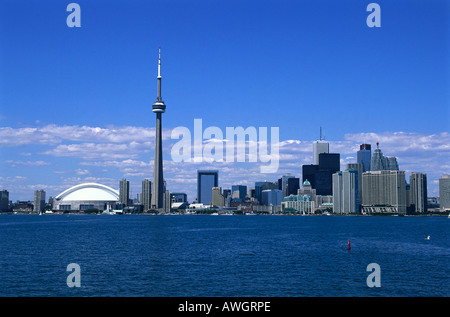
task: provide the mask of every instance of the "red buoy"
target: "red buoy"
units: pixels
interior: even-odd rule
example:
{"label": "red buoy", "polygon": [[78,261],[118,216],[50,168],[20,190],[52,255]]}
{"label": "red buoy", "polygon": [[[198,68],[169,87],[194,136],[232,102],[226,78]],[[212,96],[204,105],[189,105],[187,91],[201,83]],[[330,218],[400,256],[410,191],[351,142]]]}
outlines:
{"label": "red buoy", "polygon": [[351,249],[350,240],[349,238],[348,243],[348,250],[350,250]]}

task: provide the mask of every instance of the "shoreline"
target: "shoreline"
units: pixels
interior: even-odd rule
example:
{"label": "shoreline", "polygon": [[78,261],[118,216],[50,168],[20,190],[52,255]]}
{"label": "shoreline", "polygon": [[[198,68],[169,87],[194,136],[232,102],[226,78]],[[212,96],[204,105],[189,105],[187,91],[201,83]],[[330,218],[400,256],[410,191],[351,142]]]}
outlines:
{"label": "shoreline", "polygon": [[39,214],[34,212],[0,212],[0,215],[39,215],[43,216],[60,215],[101,215],[112,216],[110,215],[121,216],[135,215],[142,216],[213,216],[322,216],[345,217],[444,217],[449,218],[450,214],[446,212],[441,213],[421,214],[350,214],[299,214],[291,214],[275,213],[271,214],[267,213],[259,213],[243,214],[239,213],[225,214],[193,213],[122,213],[114,214],[92,213],[76,212],[62,213],[58,212],[46,213]]}

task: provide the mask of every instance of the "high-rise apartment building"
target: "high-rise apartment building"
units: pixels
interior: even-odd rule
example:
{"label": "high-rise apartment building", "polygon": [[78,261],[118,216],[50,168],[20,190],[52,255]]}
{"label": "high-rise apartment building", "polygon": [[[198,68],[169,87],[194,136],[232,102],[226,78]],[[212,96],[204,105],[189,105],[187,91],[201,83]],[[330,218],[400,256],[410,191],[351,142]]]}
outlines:
{"label": "high-rise apartment building", "polygon": [[450,175],[443,175],[439,180],[440,209],[441,211],[442,212],[450,210]]}
{"label": "high-rise apartment building", "polygon": [[409,193],[410,191],[409,203],[411,208],[411,212],[422,213],[427,212],[427,175],[423,173],[410,172],[410,188]]}
{"label": "high-rise apartment building", "polygon": [[119,188],[119,199],[120,203],[124,206],[128,206],[129,198],[129,181],[125,180],[127,179],[123,179],[120,181]]}
{"label": "high-rise apartment building", "polygon": [[406,214],[406,188],[405,171],[383,171],[371,171],[363,173],[362,182],[363,180],[362,192],[363,190],[362,209],[362,213],[391,213]]}
{"label": "high-rise apartment building", "polygon": [[143,211],[145,212],[149,210],[150,210],[151,206],[152,186],[152,184],[150,180],[148,179],[146,179],[142,181],[142,188],[141,199],[141,203],[143,206]]}
{"label": "high-rise apartment building", "polygon": [[213,187],[212,190],[212,205],[214,206],[221,207],[225,206],[225,199],[223,195],[222,194],[222,188],[220,187]]}
{"label": "high-rise apartment building", "polygon": [[38,212],[43,212],[45,208],[45,194],[46,194],[44,190],[38,190],[34,191],[34,206],[33,211]]}
{"label": "high-rise apartment building", "polygon": [[339,171],[333,175],[333,212],[339,214],[343,214],[354,213],[359,212],[358,181],[358,172],[355,170],[348,170],[346,171]]}
{"label": "high-rise apartment building", "polygon": [[218,170],[197,170],[197,202],[206,205],[211,204],[212,200],[212,187],[218,187]]}

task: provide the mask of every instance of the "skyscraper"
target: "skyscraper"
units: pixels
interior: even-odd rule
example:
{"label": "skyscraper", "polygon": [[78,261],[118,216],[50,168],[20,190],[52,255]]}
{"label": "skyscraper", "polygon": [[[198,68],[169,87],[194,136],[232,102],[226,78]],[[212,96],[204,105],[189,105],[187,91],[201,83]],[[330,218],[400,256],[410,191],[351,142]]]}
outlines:
{"label": "skyscraper", "polygon": [[439,186],[440,210],[441,212],[450,210],[450,175],[443,175],[439,180]]}
{"label": "skyscraper", "polygon": [[[359,204],[362,204],[362,179],[363,169],[363,165],[359,163],[349,163],[347,164],[346,165],[346,170],[353,170],[357,172],[358,194]],[[358,206],[358,210],[359,212],[359,208]]]}
{"label": "skyscraper", "polygon": [[36,212],[40,212],[44,211],[45,205],[45,191],[43,190],[36,190],[34,193],[34,211]]}
{"label": "skyscraper", "polygon": [[319,165],[302,165],[302,182],[308,180],[313,188],[317,190],[317,195],[332,195],[332,175],[340,170],[340,153],[319,153]]}
{"label": "skyscraper", "polygon": [[287,182],[286,187],[284,192],[284,196],[295,195],[297,194],[298,190],[300,187],[300,179],[295,177],[294,177],[287,179]]}
{"label": "skyscraper", "polygon": [[362,144],[360,145],[360,149],[361,150],[357,151],[357,163],[362,164],[363,170],[363,172],[370,171],[371,156],[371,145],[369,144]]}
{"label": "skyscraper", "polygon": [[261,204],[264,205],[270,206],[271,205],[276,206],[281,205],[281,203],[283,199],[283,195],[281,190],[277,189],[269,189],[267,190],[263,190],[262,193],[262,198]]}
{"label": "skyscraper", "polygon": [[4,190],[0,191],[0,212],[3,212],[8,211],[9,207],[9,193],[7,190]]}
{"label": "skyscraper", "polygon": [[362,206],[362,212],[367,213],[391,213],[406,214],[406,190],[405,171],[380,170],[382,171],[369,171],[364,173],[362,178],[363,184],[362,189],[363,193]]}
{"label": "skyscraper", "polygon": [[129,181],[125,180],[127,179],[123,179],[120,181],[119,188],[119,199],[120,203],[124,206],[128,206],[129,196]]}
{"label": "skyscraper", "polygon": [[154,170],[153,177],[153,190],[152,194],[151,201],[152,208],[159,209],[164,208],[164,196],[165,190],[164,186],[163,169],[162,144],[162,113],[164,113],[166,108],[161,96],[161,50],[159,49],[158,71],[157,82],[157,98],[152,107],[155,114],[156,112],[156,125],[155,148]]}
{"label": "skyscraper", "polygon": [[385,157],[382,152],[379,148],[379,144],[377,141],[377,149],[374,150],[374,153],[371,159],[370,167],[370,171],[391,170],[399,170],[399,167],[397,161],[395,157]]}
{"label": "skyscraper", "polygon": [[423,173],[410,172],[410,203],[412,212],[423,213],[427,211],[427,175]]}
{"label": "skyscraper", "polygon": [[261,204],[262,200],[262,192],[263,190],[272,189],[279,189],[278,182],[271,182],[266,181],[262,182],[255,182],[255,199],[257,199]]}
{"label": "skyscraper", "polygon": [[231,191],[232,195],[232,199],[235,201],[240,201],[240,202],[244,201],[247,195],[247,186],[243,185],[232,185]]}
{"label": "skyscraper", "polygon": [[147,179],[146,179],[142,181],[142,188],[141,199],[141,203],[143,206],[143,211],[145,212],[149,210],[151,206],[152,186],[151,181]]}
{"label": "skyscraper", "polygon": [[313,164],[318,165],[319,163],[319,154],[324,153],[329,153],[329,143],[323,140],[322,137],[322,128],[320,128],[320,139],[314,142],[313,145]]}
{"label": "skyscraper", "polygon": [[358,184],[358,179],[357,174],[359,173],[355,170],[349,170],[345,171],[339,171],[333,175],[333,212],[341,214],[355,213],[359,211]]}
{"label": "skyscraper", "polygon": [[212,190],[212,205],[214,206],[223,207],[225,204],[225,200],[223,195],[222,194],[222,188],[220,187],[213,187]]}
{"label": "skyscraper", "polygon": [[[289,195],[288,190],[288,181],[295,178],[295,176],[294,176],[289,173],[287,175],[283,175],[279,180],[278,178],[278,189],[282,190],[283,196],[284,197]],[[293,192],[295,195],[298,189],[298,185],[297,187]],[[298,180],[297,182],[299,182]],[[293,182],[292,184],[294,184]]]}
{"label": "skyscraper", "polygon": [[206,205],[211,204],[212,200],[212,187],[218,187],[218,170],[197,170],[197,202]]}

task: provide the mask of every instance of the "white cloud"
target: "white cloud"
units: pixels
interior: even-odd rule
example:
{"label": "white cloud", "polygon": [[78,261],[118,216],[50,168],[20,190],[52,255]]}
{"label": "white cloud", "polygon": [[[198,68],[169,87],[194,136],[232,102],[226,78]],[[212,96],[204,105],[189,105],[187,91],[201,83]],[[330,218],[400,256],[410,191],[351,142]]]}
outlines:
{"label": "white cloud", "polygon": [[89,160],[94,159],[112,159],[133,158],[137,158],[139,153],[149,152],[150,142],[140,143],[134,141],[126,144],[104,143],[95,143],[63,144],[59,145],[55,148],[50,150],[44,151],[43,154],[60,157],[75,157]]}
{"label": "white cloud", "polygon": [[41,166],[52,165],[48,162],[42,161],[43,160],[37,161],[21,161],[7,160],[3,162],[9,164],[10,164],[11,167],[15,167],[32,166]]}
{"label": "white cloud", "polygon": [[[0,146],[21,146],[29,144],[48,145],[55,145],[66,141],[77,142],[117,143],[145,142],[153,140],[155,136],[155,128],[149,128],[128,126],[122,127],[107,127],[107,128],[83,126],[59,126],[54,124],[50,124],[42,127],[24,128],[0,127]],[[170,139],[170,130],[163,129],[162,139]]]}

